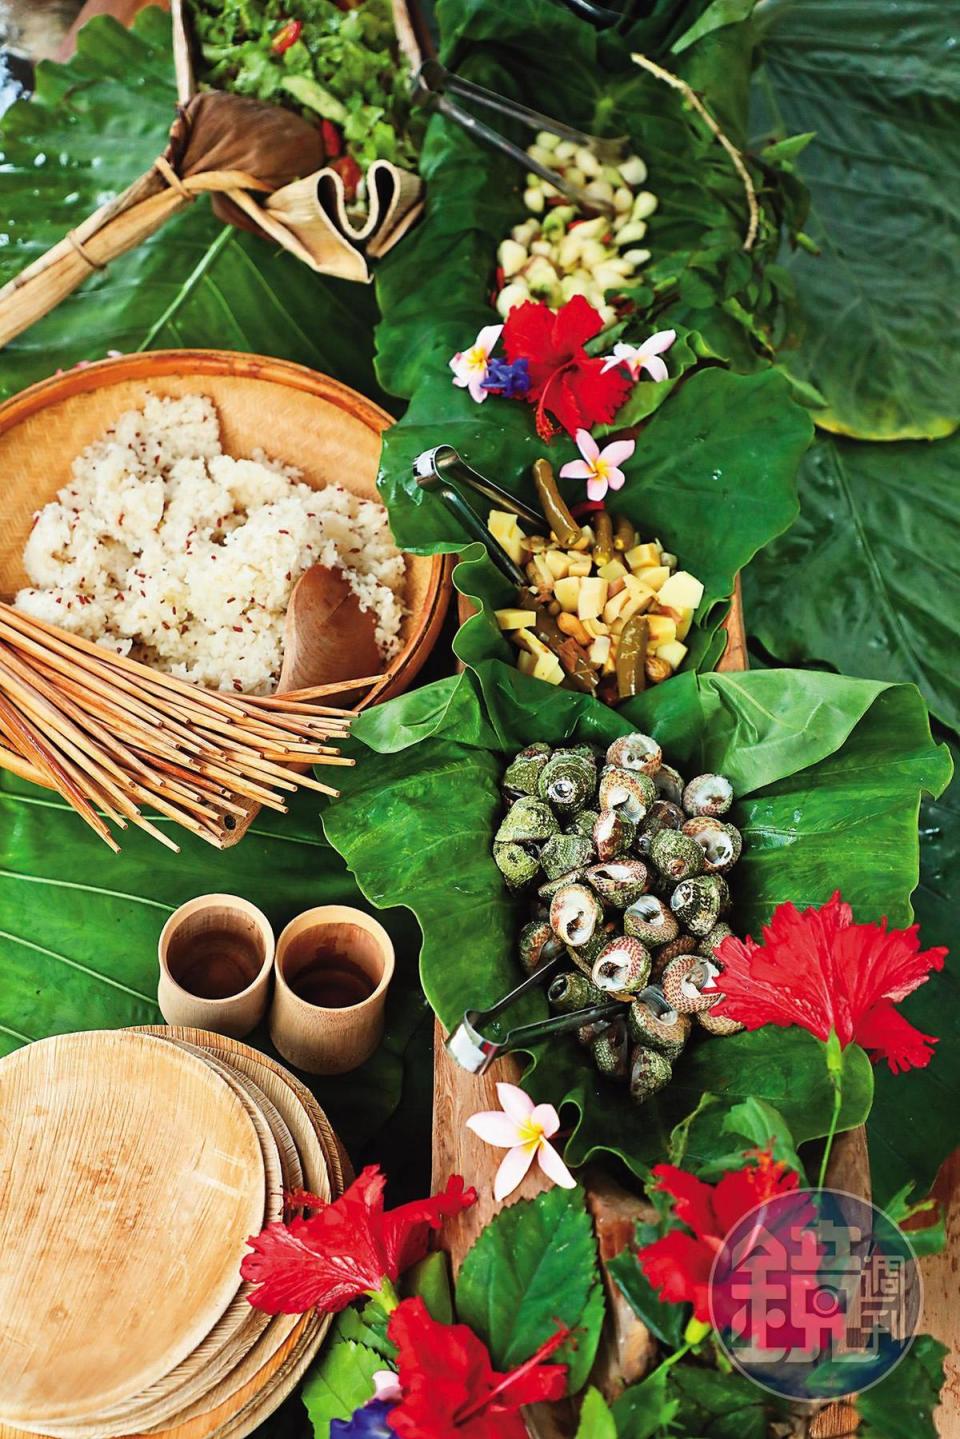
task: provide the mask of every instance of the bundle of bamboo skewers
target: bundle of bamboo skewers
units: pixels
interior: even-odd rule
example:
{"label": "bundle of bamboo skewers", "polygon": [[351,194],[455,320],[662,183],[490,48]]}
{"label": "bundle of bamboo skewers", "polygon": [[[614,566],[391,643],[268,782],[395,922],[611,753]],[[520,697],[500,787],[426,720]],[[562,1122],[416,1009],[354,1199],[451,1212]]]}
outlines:
{"label": "bundle of bamboo skewers", "polygon": [[58,791],[112,850],[120,851],[108,821],[123,831],[132,823],[177,853],[180,847],[142,812],[146,809],[163,815],[217,848],[223,848],[225,835],[258,804],[285,814],[284,796],[302,786],[335,797],[339,791],[300,771],[302,767],[352,765],[331,742],[346,737],[352,713],[320,703],[327,694],[372,684],[374,676],[270,697],[243,696],[207,690],[146,666],[0,603],[0,767]]}

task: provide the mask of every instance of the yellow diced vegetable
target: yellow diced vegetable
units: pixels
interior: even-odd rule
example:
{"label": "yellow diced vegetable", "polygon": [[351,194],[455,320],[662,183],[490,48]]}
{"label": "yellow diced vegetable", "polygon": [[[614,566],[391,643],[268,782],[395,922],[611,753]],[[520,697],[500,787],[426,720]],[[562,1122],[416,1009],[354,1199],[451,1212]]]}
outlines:
{"label": "yellow diced vegetable", "polygon": [[560,685],[564,678],[564,670],[554,654],[550,653],[539,658],[532,672],[534,678],[542,680],[555,685]]}
{"label": "yellow diced vegetable", "polygon": [[655,614],[647,614],[648,634],[648,648],[658,652],[660,646],[672,642],[676,639],[676,625],[674,620],[668,616]]}
{"label": "yellow diced vegetable", "polygon": [[656,593],[651,587],[634,575],[627,575],[624,580],[624,584],[630,596],[645,602],[647,607],[656,599]]}
{"label": "yellow diced vegetable", "polygon": [[545,562],[555,579],[560,579],[569,575],[570,563],[568,556],[562,550],[552,549],[545,552],[544,558]]}
{"label": "yellow diced vegetable", "polygon": [[666,566],[655,566],[653,567],[645,567],[635,572],[635,577],[651,589],[658,591],[669,577],[670,571]]}
{"label": "yellow diced vegetable", "polygon": [[581,578],[590,576],[592,569],[592,558],[588,555],[578,555],[570,559],[568,572],[570,576]]}
{"label": "yellow diced vegetable", "polygon": [[514,514],[497,510],[490,510],[488,517],[488,528],[491,534],[501,545],[516,565],[521,563],[526,549],[525,537]]}
{"label": "yellow diced vegetable", "polygon": [[657,657],[666,661],[672,666],[674,670],[679,669],[688,652],[687,647],[683,644],[676,640],[659,646],[656,651]]}
{"label": "yellow diced vegetable", "polygon": [[549,648],[532,630],[523,629],[512,632],[511,637],[514,642],[535,657],[552,654]]}
{"label": "yellow diced vegetable", "polygon": [[603,610],[603,620],[609,625],[618,618],[624,606],[630,597],[629,591],[625,589],[613,597],[609,598]]}
{"label": "yellow diced vegetable", "polygon": [[554,588],[554,596],[565,612],[574,613],[578,610],[579,594],[579,589],[582,582],[579,577],[566,577],[556,581]]}
{"label": "yellow diced vegetable", "polygon": [[501,630],[518,630],[533,627],[536,622],[536,612],[532,610],[512,609],[502,609],[495,611],[496,619]]}
{"label": "yellow diced vegetable", "polygon": [[624,557],[629,568],[634,571],[647,567],[659,565],[660,547],[655,541],[638,545],[627,551]]}
{"label": "yellow diced vegetable", "polygon": [[611,655],[612,641],[610,635],[603,635],[595,638],[588,652],[591,662],[599,666],[603,665]]}
{"label": "yellow diced vegetable", "polygon": [[703,599],[704,585],[691,574],[685,571],[677,571],[668,577],[659,591],[659,598],[662,603],[678,609],[689,608],[694,611]]}
{"label": "yellow diced vegetable", "polygon": [[595,576],[581,580],[578,608],[578,617],[582,620],[598,618],[602,613],[607,600],[608,590],[608,582],[604,579]]}
{"label": "yellow diced vegetable", "polygon": [[692,623],[694,610],[685,608],[681,610],[681,617],[677,624],[677,639],[681,641],[685,640],[689,632]]}
{"label": "yellow diced vegetable", "polygon": [[623,563],[618,559],[613,559],[598,569],[598,575],[609,582],[615,581],[621,579],[627,574],[627,570]]}
{"label": "yellow diced vegetable", "polygon": [[555,579],[543,555],[534,555],[533,561],[537,582],[542,588],[552,592],[555,584]]}

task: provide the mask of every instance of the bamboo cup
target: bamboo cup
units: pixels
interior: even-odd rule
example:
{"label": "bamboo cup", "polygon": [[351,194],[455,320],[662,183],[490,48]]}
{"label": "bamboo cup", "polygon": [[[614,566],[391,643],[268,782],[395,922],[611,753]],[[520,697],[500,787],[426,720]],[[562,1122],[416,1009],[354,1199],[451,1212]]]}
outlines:
{"label": "bamboo cup", "polygon": [[352,1071],[372,1055],[383,1035],[386,993],[394,971],[395,959],[392,941],[382,925],[361,910],[333,904],[308,910],[289,922],[277,942],[274,997],[270,1017],[270,1036],[279,1053],[293,1066],[309,1073],[331,1075]]}
{"label": "bamboo cup", "polygon": [[272,928],[263,913],[249,901],[229,894],[211,894],[199,896],[179,907],[165,923],[158,944],[159,963],[158,1004],[167,1023],[211,1031],[237,1040],[246,1037],[261,1021],[267,1012],[275,946]]}

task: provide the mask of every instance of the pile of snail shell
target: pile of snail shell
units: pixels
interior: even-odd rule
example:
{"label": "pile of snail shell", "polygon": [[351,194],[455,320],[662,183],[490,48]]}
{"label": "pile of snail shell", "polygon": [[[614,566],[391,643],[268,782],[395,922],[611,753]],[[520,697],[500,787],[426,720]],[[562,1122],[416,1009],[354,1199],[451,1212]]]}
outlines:
{"label": "pile of snail shell", "polygon": [[633,733],[617,738],[605,752],[587,744],[557,747],[535,742],[514,757],[503,776],[503,795],[507,810],[493,842],[493,856],[510,890],[532,895],[532,915],[519,936],[519,960],[528,975],[566,950],[574,968],[553,978],[547,993],[551,1007],[562,1014],[621,998],[624,1016],[585,1025],[576,1033],[602,1074],[628,1083],[633,1100],[642,1103],[670,1082],[672,1068],[696,1026],[713,1035],[733,1034],[742,1026],[710,1012],[719,1001],[717,947],[732,931],[724,919],[732,901],[727,876],[741,856],[741,832],[725,819],[735,796],[727,777],[705,773],[686,781],[664,760],[660,745],[648,735]]}

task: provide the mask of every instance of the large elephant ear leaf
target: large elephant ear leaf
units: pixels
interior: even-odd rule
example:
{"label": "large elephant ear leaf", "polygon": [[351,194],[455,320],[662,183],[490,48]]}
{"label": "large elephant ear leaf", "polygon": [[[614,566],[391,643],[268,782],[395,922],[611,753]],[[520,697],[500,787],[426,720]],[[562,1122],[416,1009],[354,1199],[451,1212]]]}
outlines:
{"label": "large elephant ear leaf", "polygon": [[[931,740],[926,713],[917,691],[814,673],[771,671],[731,676],[682,676],[637,700],[623,715],[584,697],[550,689],[493,659],[483,659],[429,739],[418,743],[407,715],[416,697],[398,700],[356,726],[357,739],[375,748],[343,780],[344,796],[324,815],[328,836],[345,857],[367,897],[378,905],[406,904],[416,912],[424,937],[420,968],[425,990],[447,1029],[459,1022],[466,1007],[486,1005],[516,985],[519,975],[513,948],[526,906],[506,893],[489,851],[501,810],[497,787],[508,753],[536,739],[608,742],[632,723],[655,735],[683,773],[709,768],[731,773],[739,798],[732,817],[745,834],[745,854],[733,875],[736,929],[756,933],[781,901],[821,904],[839,887],[860,917],[906,923],[917,874],[917,811],[921,792],[940,793],[950,775],[950,757]],[[587,1053],[567,1038],[538,1047],[528,1082],[537,1098],[563,1107],[574,1127],[565,1154],[577,1165],[599,1150],[613,1151],[639,1173],[667,1152],[671,1131],[695,1111],[705,1090],[718,1097],[689,1127],[688,1150],[702,1164],[731,1147],[722,1123],[725,1110],[753,1095],[780,1111],[798,1143],[826,1132],[832,1096],[821,1043],[802,1031],[765,1030],[691,1045],[675,1066],[674,1080],[658,1100],[638,1110],[619,1088],[599,1078]],[[843,1127],[863,1123],[870,1106],[874,1076],[865,1055],[853,1046],[845,1056]],[[511,1024],[546,1013],[544,999],[537,993],[509,1014]],[[477,743],[483,728],[470,712],[470,697],[497,741],[493,750]],[[393,727],[407,739],[406,749],[385,754]]]}
{"label": "large elephant ear leaf", "polygon": [[807,229],[820,254],[798,251],[786,261],[796,283],[804,330],[799,346],[782,354],[789,372],[821,389],[828,403],[815,417],[824,428],[863,439],[939,438],[952,432],[960,421],[954,349],[960,264],[955,238],[960,220],[960,87],[951,36],[951,9],[921,0],[767,0],[757,11],[764,63],[755,83],[754,132],[758,143],[813,130],[816,138],[794,163],[812,196]]}

